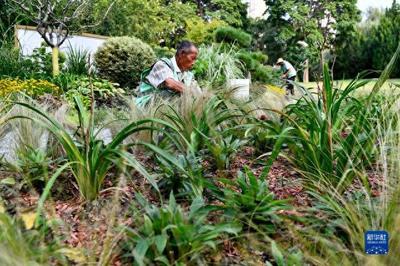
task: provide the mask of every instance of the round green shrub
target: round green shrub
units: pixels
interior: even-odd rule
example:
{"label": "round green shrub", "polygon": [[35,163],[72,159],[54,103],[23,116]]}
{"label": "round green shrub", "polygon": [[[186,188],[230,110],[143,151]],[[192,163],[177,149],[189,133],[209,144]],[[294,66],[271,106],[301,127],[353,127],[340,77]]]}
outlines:
{"label": "round green shrub", "polygon": [[258,67],[259,63],[255,60],[253,58],[249,52],[245,51],[240,51],[242,52],[238,53],[237,57],[244,65],[247,71],[253,71]]}
{"label": "round green shrub", "polygon": [[268,59],[268,56],[263,53],[259,51],[255,52],[251,52],[250,55],[252,58],[261,64],[263,64],[267,63]]}
{"label": "round green shrub", "polygon": [[276,84],[279,80],[279,72],[275,71],[271,66],[265,66],[260,64],[254,72],[252,72],[252,80],[255,81],[271,84]]}
{"label": "round green shrub", "polygon": [[231,27],[227,26],[229,27],[220,27],[216,29],[214,33],[215,39],[216,42],[220,43],[224,42],[228,43],[235,44],[241,47],[250,47],[252,39],[251,35],[241,30]]}
{"label": "round green shrub", "polygon": [[139,39],[134,37],[115,37],[107,40],[98,50],[95,55],[95,62],[99,76],[101,77],[117,83],[123,87],[131,87],[136,86],[139,82],[142,71],[152,65],[156,60],[156,56],[153,50],[150,46]]}

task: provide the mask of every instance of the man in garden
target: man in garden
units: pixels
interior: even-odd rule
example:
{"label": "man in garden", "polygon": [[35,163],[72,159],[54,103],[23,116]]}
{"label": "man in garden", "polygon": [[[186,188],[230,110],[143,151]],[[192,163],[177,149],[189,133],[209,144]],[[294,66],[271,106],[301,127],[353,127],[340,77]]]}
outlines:
{"label": "man in garden", "polygon": [[195,85],[194,74],[190,72],[197,58],[198,50],[194,44],[188,41],[182,41],[178,46],[175,56],[171,58],[163,58],[156,62],[148,71],[143,73],[142,80],[139,86],[139,96],[136,102],[138,106],[144,106],[149,102],[156,93],[165,98],[182,94],[184,90]]}
{"label": "man in garden", "polygon": [[293,83],[295,80],[297,73],[296,69],[295,69],[291,63],[281,58],[280,57],[277,61],[276,65],[280,67],[280,68],[283,73],[281,77],[282,79],[286,81],[286,93],[289,94],[294,95],[294,87]]}

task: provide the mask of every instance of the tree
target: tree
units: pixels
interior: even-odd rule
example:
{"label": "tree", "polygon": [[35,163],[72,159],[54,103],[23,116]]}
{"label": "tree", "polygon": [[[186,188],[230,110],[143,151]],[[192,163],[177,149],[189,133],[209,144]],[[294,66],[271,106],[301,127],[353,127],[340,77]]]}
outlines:
{"label": "tree", "polygon": [[[227,24],[237,27],[247,27],[246,6],[241,0],[155,0],[151,1],[145,0],[117,0],[117,1],[110,13],[100,26],[96,29],[96,33],[111,36],[121,36],[123,35],[134,36],[154,46],[158,45],[170,47],[174,47],[181,39],[186,37],[196,35],[196,39],[203,41],[209,30],[218,24]],[[111,0],[103,0],[94,7],[90,20],[95,21],[101,16],[105,7]],[[203,26],[208,29],[196,29],[193,27],[201,27]]]}
{"label": "tree", "polygon": [[[319,59],[324,59],[321,56],[324,50],[334,51],[334,49],[342,43],[343,37],[354,32],[356,23],[360,18],[360,13],[356,6],[356,0],[321,1],[313,0],[265,0],[267,8],[267,18],[264,20],[260,20],[252,26],[256,31],[257,46],[265,50],[273,61],[282,56],[291,59],[295,62],[306,57],[310,57],[315,63]],[[300,40],[309,44],[307,49],[301,48],[297,45]]]}
{"label": "tree", "polygon": [[203,20],[202,18],[195,16],[185,21],[187,25],[185,39],[187,39],[197,44],[198,45],[205,43],[210,43],[213,41],[214,31],[218,28],[225,26],[226,26],[226,22],[216,19],[211,20],[213,21],[208,22]]}
{"label": "tree", "polygon": [[[166,0],[155,0],[151,1],[145,0],[117,0],[109,15],[96,29],[96,33],[111,36],[124,36],[122,35],[134,36],[152,45],[174,46],[185,34],[187,18],[196,17],[196,6],[192,3],[186,3],[176,0],[164,1]],[[103,2],[98,4],[94,9],[91,18],[93,22],[103,15],[104,6],[108,5],[111,0],[103,0]]]}
{"label": "tree", "polygon": [[241,0],[184,0],[181,2],[191,2],[196,4],[197,15],[202,18],[206,20],[212,19],[216,19],[221,20],[232,26],[237,27],[244,29],[248,27],[249,22],[247,18],[247,7],[245,3]]}
{"label": "tree", "polygon": [[[395,0],[392,7],[383,12],[378,10],[370,10],[366,19],[358,27],[356,32],[351,35],[348,35],[342,46],[337,49],[338,59],[334,69],[340,78],[354,78],[357,74],[363,70],[383,70],[388,63],[400,40],[400,29],[398,25],[400,25],[400,6]],[[392,73],[392,77],[400,77],[400,67],[396,65]],[[379,75],[376,71],[369,74],[372,77],[376,77]]]}
{"label": "tree", "polygon": [[4,44],[9,44],[13,42],[13,33],[14,25],[20,23],[26,22],[25,17],[20,15],[16,13],[14,9],[7,5],[6,2],[8,0],[0,0],[0,46]]}
{"label": "tree", "polygon": [[[72,32],[76,32],[85,28],[89,27],[89,25],[85,25],[85,20],[90,12],[90,7],[94,4],[95,0],[32,0],[28,1],[18,0],[6,0],[9,6],[21,12],[36,25],[37,31],[46,43],[46,44],[52,48],[52,61],[53,75],[59,75],[59,65],[58,61],[59,57],[59,48]],[[103,14],[107,14],[112,5],[112,3],[109,7]]]}
{"label": "tree", "polygon": [[[378,25],[372,28],[368,36],[370,37],[366,41],[365,52],[371,55],[371,68],[378,70],[383,70],[390,60],[391,56],[396,49],[400,41],[400,5],[393,1],[392,7],[386,10],[385,15],[381,17]],[[400,67],[397,65],[392,74],[393,77],[400,77]]]}

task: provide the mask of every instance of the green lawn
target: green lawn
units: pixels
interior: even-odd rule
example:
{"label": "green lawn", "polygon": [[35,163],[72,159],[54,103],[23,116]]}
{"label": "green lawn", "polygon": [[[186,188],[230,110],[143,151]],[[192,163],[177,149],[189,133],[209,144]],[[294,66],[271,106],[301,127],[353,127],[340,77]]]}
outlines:
{"label": "green lawn", "polygon": [[[387,90],[393,87],[393,84],[397,84],[400,85],[400,79],[389,79],[384,85],[382,89],[385,90]],[[336,80],[338,81],[334,81],[334,85],[339,88],[344,88],[353,80]],[[364,87],[363,90],[364,88],[366,92],[371,91],[377,79],[371,79]],[[317,86],[317,82],[313,82],[303,83],[300,82],[300,84],[306,88],[316,88]]]}
{"label": "green lawn", "polygon": [[[295,100],[301,97],[301,92],[300,94],[299,89],[295,89],[295,96],[285,97],[285,90],[276,86],[267,85],[266,89],[266,93],[256,100],[262,102],[261,106],[262,105],[268,106],[270,108],[278,110],[282,110],[286,105]],[[393,91],[393,89],[400,91],[400,87],[393,86],[394,83],[400,86],[400,79],[391,79],[386,82],[382,87],[382,91]],[[360,90],[358,90],[359,95],[365,95],[371,91],[377,79],[372,79]],[[344,89],[352,80],[342,80],[340,81],[334,81],[335,87]],[[305,83],[300,82],[299,84],[306,88],[316,91],[317,86],[317,82],[313,82]]]}

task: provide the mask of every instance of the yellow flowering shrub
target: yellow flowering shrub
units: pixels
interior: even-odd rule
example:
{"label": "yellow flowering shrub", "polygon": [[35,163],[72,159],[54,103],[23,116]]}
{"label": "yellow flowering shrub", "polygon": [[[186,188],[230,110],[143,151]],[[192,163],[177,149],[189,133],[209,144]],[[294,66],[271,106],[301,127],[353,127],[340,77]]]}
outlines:
{"label": "yellow flowering shrub", "polygon": [[23,92],[30,96],[34,97],[42,95],[46,93],[56,94],[60,94],[61,91],[60,88],[52,83],[45,80],[30,79],[26,80],[14,79],[0,79],[0,98],[16,92]]}

